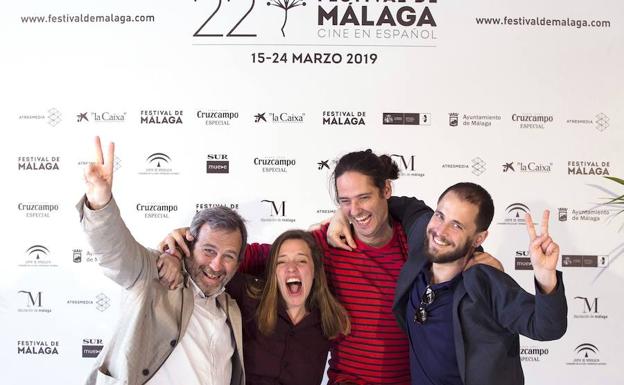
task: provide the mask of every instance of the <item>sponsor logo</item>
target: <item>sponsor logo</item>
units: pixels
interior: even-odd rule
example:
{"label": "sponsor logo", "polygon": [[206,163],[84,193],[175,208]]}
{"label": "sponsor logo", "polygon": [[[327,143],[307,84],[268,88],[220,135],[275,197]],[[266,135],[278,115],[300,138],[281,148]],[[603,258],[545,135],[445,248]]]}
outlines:
{"label": "sponsor logo", "polygon": [[558,217],[559,221],[564,222],[568,221],[581,222],[591,222],[595,223],[607,219],[611,214],[610,209],[580,209],[558,208]]}
{"label": "sponsor logo", "polygon": [[25,254],[25,258],[23,263],[18,266],[23,267],[58,267],[58,265],[53,263],[50,257],[50,252],[48,248],[42,245],[33,245],[26,250]]}
{"label": "sponsor logo", "polygon": [[528,162],[507,162],[502,165],[503,173],[516,173],[514,172],[523,173],[541,173],[543,174],[552,172],[553,162],[546,162],[548,163],[530,161]]}
{"label": "sponsor logo", "polygon": [[56,108],[52,108],[48,110],[47,119],[47,121],[50,126],[54,127],[60,123],[61,123],[62,119],[62,113],[58,110]]}
{"label": "sponsor logo", "polygon": [[514,113],[511,117],[512,121],[518,124],[518,127],[522,129],[542,129],[547,128],[549,124],[553,123],[554,119],[552,115],[541,114],[525,113]]}
{"label": "sponsor logo", "polygon": [[337,164],[339,159],[338,158],[334,158],[332,159],[328,159],[320,160],[320,161],[316,163],[316,169],[320,171],[321,170],[328,170],[334,169]]}
{"label": "sponsor logo", "polygon": [[87,298],[88,299],[68,299],[67,302],[68,305],[86,305],[91,306],[98,310],[98,311],[103,312],[107,310],[110,306],[110,298],[102,293],[100,293],[91,299]]}
{"label": "sponsor logo", "polygon": [[457,113],[449,113],[449,126],[453,127],[457,127],[458,126],[459,118],[459,114]]}
{"label": "sponsor logo", "polygon": [[[355,39],[364,40],[364,43],[376,43],[389,40],[398,42],[405,41],[437,40],[436,30],[437,24],[429,5],[437,5],[437,0],[418,0],[416,4],[394,3],[374,4],[354,2],[347,7],[337,4],[335,0],[321,0],[314,4],[304,0],[272,0],[264,3],[253,3],[243,16],[231,16],[233,11],[228,2],[198,20],[193,36],[197,38],[212,37],[210,38],[255,37],[260,33],[264,36],[274,36],[283,39],[288,36],[293,22],[315,23],[316,29],[302,28],[312,34],[305,37],[307,42],[316,35],[317,40]],[[243,20],[248,16],[256,20],[266,15],[258,15],[258,8],[266,8],[270,9],[268,17],[263,18],[264,23],[248,23]]]}
{"label": "sponsor logo", "polygon": [[568,175],[610,175],[609,169],[610,165],[610,161],[568,161]]}
{"label": "sponsor logo", "polygon": [[59,355],[59,341],[51,340],[17,340],[17,355]]}
{"label": "sponsor logo", "polygon": [[515,255],[515,270],[533,270],[533,268],[528,250],[516,250]]}
{"label": "sponsor logo", "polygon": [[215,203],[196,203],[195,205],[195,209],[196,213],[202,210],[217,207],[225,207],[229,208],[233,210],[238,210],[239,208],[239,203],[225,202],[219,202]]}
{"label": "sponsor logo", "polygon": [[254,122],[257,123],[263,123],[261,122],[279,124],[283,123],[294,124],[299,124],[304,123],[305,113],[276,112],[262,112],[254,115]]}
{"label": "sponsor logo", "polygon": [[17,205],[17,210],[23,213],[26,218],[51,218],[51,216],[59,211],[59,208],[58,204],[38,202],[19,202]]}
{"label": "sponsor logo", "polygon": [[544,347],[532,346],[520,346],[520,358],[522,362],[539,362],[546,357],[549,353],[549,349]]}
{"label": "sponsor logo", "polygon": [[18,312],[23,313],[51,313],[52,309],[44,306],[42,291],[35,292],[33,291],[19,290],[21,291],[16,292],[21,296],[24,301],[24,306],[17,309]]}
{"label": "sponsor logo", "polygon": [[382,123],[385,125],[410,125],[431,126],[431,113],[398,113],[384,112],[382,115]]}
{"label": "sponsor logo", "polygon": [[96,358],[102,350],[104,346],[102,339],[96,338],[82,338],[82,358]]}
{"label": "sponsor logo", "polygon": [[261,158],[257,157],[253,159],[253,164],[261,169],[262,173],[284,173],[288,172],[288,169],[296,165],[296,159],[291,159],[280,157],[265,157]]}
{"label": "sponsor logo", "polygon": [[592,126],[598,131],[602,132],[609,128],[610,124],[610,118],[606,114],[602,113],[598,113],[592,118],[586,119],[588,118],[582,119],[574,118],[566,120],[566,123],[572,125],[579,125]]}
{"label": "sponsor logo", "polygon": [[464,169],[471,170],[471,173],[476,176],[479,176],[486,172],[487,168],[487,164],[481,157],[476,157],[471,160],[469,164],[465,163],[448,163],[442,164],[442,169]]}
{"label": "sponsor logo", "polygon": [[206,173],[215,173],[220,174],[229,173],[230,168],[229,167],[230,165],[227,154],[208,154],[206,164]]}
{"label": "sponsor logo", "polygon": [[166,203],[155,203],[152,202],[148,203],[137,203],[135,206],[136,211],[141,214],[147,219],[166,219],[170,218],[169,214],[178,211],[178,207],[176,204]]}
{"label": "sponsor logo", "polygon": [[101,257],[101,253],[95,253],[91,250],[87,250],[84,253],[83,249],[72,249],[72,261],[75,263],[83,263],[81,262],[90,263],[98,263]]}
{"label": "sponsor logo", "polygon": [[[121,167],[121,160],[119,157],[115,156],[114,161],[114,166],[113,164],[114,170],[114,171],[118,171]],[[77,165],[84,168],[85,167],[91,163],[93,163],[93,161],[88,161],[82,160],[78,162]]]}
{"label": "sponsor logo", "polygon": [[175,124],[182,124],[183,111],[179,110],[140,110],[140,124],[162,124],[166,125]]}
{"label": "sponsor logo", "polygon": [[205,125],[210,126],[229,126],[231,122],[239,118],[239,113],[226,110],[198,110],[196,113],[196,118],[204,122]]}
{"label": "sponsor logo", "polygon": [[[435,32],[436,22],[429,6],[417,6],[401,4],[386,3],[382,6],[378,4],[360,3],[352,3],[348,8],[337,5],[331,0],[319,0],[317,20],[318,24],[317,37],[325,39],[354,39],[370,41],[381,40],[403,41],[418,40],[438,40]],[[436,0],[430,0],[428,4],[435,4]]]}
{"label": "sponsor logo", "polygon": [[419,172],[415,167],[415,155],[391,154],[391,158],[396,162],[399,168],[399,172],[400,176],[408,176],[423,177],[426,175],[422,172]]}
{"label": "sponsor logo", "polygon": [[318,171],[319,170],[328,169],[329,171],[330,167],[329,164],[329,160],[322,160],[317,163],[318,168],[317,166]]}
{"label": "sponsor logo", "polygon": [[265,207],[268,215],[259,219],[263,222],[295,222],[295,218],[289,218],[286,213],[286,201],[276,201],[264,199],[261,202]]}
{"label": "sponsor logo", "polygon": [[469,114],[449,113],[449,126],[454,127],[459,126],[461,120],[461,126],[468,127],[491,127],[495,123],[502,121],[502,116],[498,115],[480,114]]}
{"label": "sponsor logo", "polygon": [[525,214],[528,213],[530,214],[530,210],[528,206],[522,203],[516,202],[518,203],[513,203],[507,206],[505,210],[506,216],[502,222],[498,222],[499,225],[526,225],[524,218]]}
{"label": "sponsor logo", "polygon": [[572,361],[565,363],[568,365],[606,365],[606,362],[602,362],[599,357],[599,350],[597,346],[593,344],[589,343],[583,343],[574,348],[575,357]]}
{"label": "sponsor logo", "polygon": [[80,123],[90,122],[97,123],[106,123],[125,122],[127,114],[127,112],[111,112],[106,111],[102,112],[79,112],[76,116],[77,122]]}
{"label": "sponsor logo", "polygon": [[46,112],[38,113],[30,113],[20,114],[18,117],[19,120],[36,120],[34,121],[42,120],[46,120],[49,125],[53,127],[61,123],[63,119],[62,114],[58,109],[54,108],[49,108]]}
{"label": "sponsor logo", "polygon": [[322,122],[323,125],[364,125],[366,124],[365,120],[366,114],[364,111],[323,111]]}
{"label": "sponsor logo", "polygon": [[596,120],[595,121],[595,127],[598,131],[602,132],[606,130],[610,125],[609,122],[610,118],[605,114],[604,113],[600,113],[595,116]]}
{"label": "sponsor logo", "polygon": [[573,316],[576,319],[607,319],[608,315],[603,313],[599,311],[599,297],[591,297],[575,296],[575,307],[577,310]]}
{"label": "sponsor logo", "polygon": [[17,158],[17,165],[19,171],[58,171],[60,168],[60,157],[56,156],[21,156]]}
{"label": "sponsor logo", "polygon": [[139,172],[140,175],[179,175],[179,172],[172,168],[172,158],[165,153],[156,152],[149,155],[146,159],[147,166],[144,171]]}
{"label": "sponsor logo", "polygon": [[593,268],[597,267],[602,268],[607,267],[609,263],[609,255],[562,255],[562,267],[576,267]]}

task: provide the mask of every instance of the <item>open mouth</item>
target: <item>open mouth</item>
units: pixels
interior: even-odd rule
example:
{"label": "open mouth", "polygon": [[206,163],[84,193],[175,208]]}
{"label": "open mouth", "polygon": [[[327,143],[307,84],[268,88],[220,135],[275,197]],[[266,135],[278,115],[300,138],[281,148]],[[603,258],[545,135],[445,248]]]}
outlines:
{"label": "open mouth", "polygon": [[220,273],[216,273],[207,269],[203,269],[202,272],[206,277],[212,280],[219,280],[222,276],[224,274]]}
{"label": "open mouth", "polygon": [[296,278],[288,278],[286,284],[289,294],[294,295],[299,295],[302,291],[302,283],[300,279]]}
{"label": "open mouth", "polygon": [[434,235],[432,238],[434,243],[439,246],[447,246],[451,244],[445,239]]}
{"label": "open mouth", "polygon": [[352,217],[353,222],[360,226],[365,226],[370,223],[372,216],[371,214],[367,214],[365,215],[361,215],[357,217]]}

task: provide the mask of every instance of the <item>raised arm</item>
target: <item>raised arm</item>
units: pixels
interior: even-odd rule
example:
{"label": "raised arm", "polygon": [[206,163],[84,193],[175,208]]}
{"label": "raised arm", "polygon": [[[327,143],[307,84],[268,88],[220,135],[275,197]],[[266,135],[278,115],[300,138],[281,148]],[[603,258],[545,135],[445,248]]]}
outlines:
{"label": "raised arm", "polygon": [[551,340],[560,338],[565,332],[567,328],[567,305],[561,272],[555,271],[559,252],[559,247],[552,239],[548,233],[549,212],[545,211],[542,218],[541,229],[541,234],[537,234],[530,215],[526,216],[527,229],[530,241],[529,252],[535,275],[535,295],[525,292],[511,277],[483,266],[478,269],[482,279],[476,281],[489,287],[489,299],[486,295],[482,300],[492,305],[492,310],[500,324],[512,332],[521,334],[532,339],[543,340]]}
{"label": "raised arm", "polygon": [[95,162],[90,164],[86,167],[84,177],[86,185],[86,194],[77,205],[80,215],[81,223],[89,243],[94,251],[102,255],[99,262],[106,275],[120,285],[127,289],[132,287],[142,278],[157,278],[157,273],[154,254],[136,242],[122,220],[119,210],[112,196],[113,165],[114,155],[114,143],[109,143],[106,160],[104,157],[99,137],[95,138]]}

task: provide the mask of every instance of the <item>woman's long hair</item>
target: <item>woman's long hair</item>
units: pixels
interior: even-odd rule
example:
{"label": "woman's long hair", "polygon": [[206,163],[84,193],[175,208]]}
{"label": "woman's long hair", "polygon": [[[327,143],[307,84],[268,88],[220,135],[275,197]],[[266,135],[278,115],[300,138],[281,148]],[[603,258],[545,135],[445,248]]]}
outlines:
{"label": "woman's long hair", "polygon": [[[279,290],[276,272],[277,262],[279,251],[283,243],[288,240],[303,240],[311,250],[311,255],[314,266],[314,278],[311,290],[305,302],[306,310],[311,311],[315,309],[320,309],[321,322],[323,333],[328,339],[334,339],[341,335],[347,335],[350,331],[350,320],[347,312],[331,293],[328,286],[322,260],[323,255],[314,238],[310,233],[300,230],[290,230],[281,234],[272,245],[266,271],[267,280],[263,288],[257,312],[257,322],[259,331],[265,335],[269,335],[274,331],[277,320],[279,304],[284,302]],[[250,293],[256,293],[256,298],[260,292],[259,288],[251,288]]]}

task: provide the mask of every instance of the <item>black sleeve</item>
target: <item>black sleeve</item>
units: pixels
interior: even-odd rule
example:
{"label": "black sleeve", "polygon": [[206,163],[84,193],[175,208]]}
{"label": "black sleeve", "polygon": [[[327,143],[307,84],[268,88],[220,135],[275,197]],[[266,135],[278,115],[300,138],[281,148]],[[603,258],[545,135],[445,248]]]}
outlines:
{"label": "black sleeve", "polygon": [[510,332],[520,334],[532,339],[543,341],[555,340],[563,336],[567,328],[567,305],[561,271],[557,271],[557,286],[551,294],[542,294],[535,283],[536,295],[529,294],[509,276],[489,266],[483,265],[474,266],[477,280],[465,280],[472,283],[471,292],[479,292],[484,296],[483,301],[490,304],[492,314],[499,324]]}
{"label": "black sleeve", "polygon": [[409,233],[412,226],[416,221],[424,215],[430,216],[434,211],[423,202],[423,201],[413,197],[404,197],[406,196],[398,197],[392,196],[388,201],[390,215],[401,223],[405,231]]}

